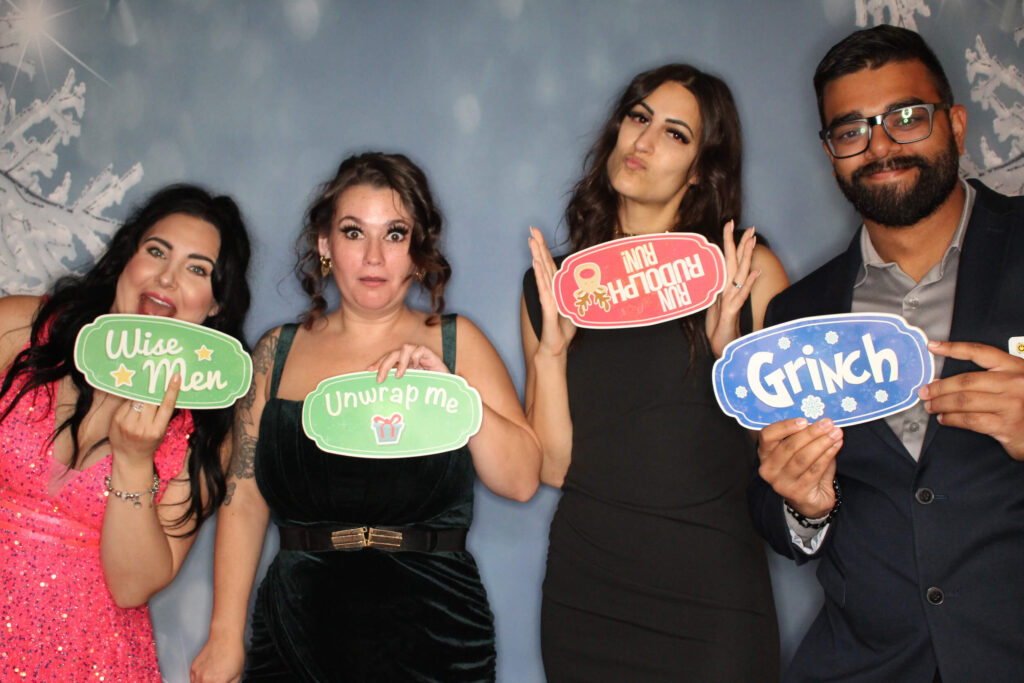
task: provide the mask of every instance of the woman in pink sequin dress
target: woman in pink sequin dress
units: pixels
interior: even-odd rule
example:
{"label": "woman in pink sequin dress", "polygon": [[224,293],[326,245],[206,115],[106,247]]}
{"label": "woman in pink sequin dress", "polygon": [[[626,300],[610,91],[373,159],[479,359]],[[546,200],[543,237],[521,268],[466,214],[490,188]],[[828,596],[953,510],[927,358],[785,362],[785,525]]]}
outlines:
{"label": "woman in pink sequin dress", "polygon": [[160,681],[147,600],[175,577],[200,525],[224,496],[224,464],[231,409],[189,412],[172,408],[181,379],[173,379],[161,406],[131,402],[88,386],[72,360],[77,331],[103,313],[137,313],[166,316],[203,324],[240,338],[250,296],[245,276],[250,254],[249,239],[235,203],[229,197],[214,197],[199,187],[180,185],[162,189],[133,214],[113,238],[106,253],[86,275],[61,278],[47,297],[12,296],[0,300],[0,573],[0,681]]}

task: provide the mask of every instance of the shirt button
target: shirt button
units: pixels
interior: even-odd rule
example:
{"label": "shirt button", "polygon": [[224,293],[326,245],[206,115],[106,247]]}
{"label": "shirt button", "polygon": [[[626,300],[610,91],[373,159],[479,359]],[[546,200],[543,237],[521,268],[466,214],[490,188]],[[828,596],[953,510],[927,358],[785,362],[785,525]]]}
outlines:
{"label": "shirt button", "polygon": [[926,597],[929,603],[936,606],[941,605],[944,600],[944,595],[942,590],[936,587],[929,587],[926,593]]}
{"label": "shirt button", "polygon": [[919,431],[920,427],[919,423],[915,422],[913,422],[909,424],[908,429],[910,432],[915,433]]}
{"label": "shirt button", "polygon": [[912,298],[908,300],[907,299],[906,304],[908,308],[915,309],[919,306],[919,300],[916,298]]}
{"label": "shirt button", "polygon": [[934,494],[932,490],[928,488],[920,488],[915,492],[915,497],[918,502],[925,505],[930,504],[934,499]]}

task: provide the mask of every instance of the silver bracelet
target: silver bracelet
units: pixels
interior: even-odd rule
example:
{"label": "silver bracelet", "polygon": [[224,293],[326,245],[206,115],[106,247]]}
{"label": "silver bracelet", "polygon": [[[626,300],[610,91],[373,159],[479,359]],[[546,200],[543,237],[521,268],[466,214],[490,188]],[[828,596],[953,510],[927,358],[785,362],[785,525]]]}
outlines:
{"label": "silver bracelet", "polygon": [[106,495],[112,495],[126,502],[131,502],[134,508],[140,508],[142,505],[140,499],[141,495],[150,494],[155,497],[159,490],[160,479],[158,474],[154,473],[152,486],[147,490],[139,492],[127,492],[114,489],[111,484],[111,475],[106,475],[104,479],[106,490]]}

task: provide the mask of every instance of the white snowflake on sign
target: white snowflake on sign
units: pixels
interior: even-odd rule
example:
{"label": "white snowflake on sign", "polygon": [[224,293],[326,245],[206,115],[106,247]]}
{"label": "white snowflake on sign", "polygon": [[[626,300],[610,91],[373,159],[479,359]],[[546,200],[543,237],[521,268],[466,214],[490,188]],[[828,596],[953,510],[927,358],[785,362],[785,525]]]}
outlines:
{"label": "white snowflake on sign", "polygon": [[888,398],[888,394],[885,390],[879,389],[874,393],[874,397],[877,402],[882,403],[887,402]]}
{"label": "white snowflake on sign", "polygon": [[[915,14],[919,14],[924,17],[931,17],[930,9],[923,0],[856,0],[855,7],[857,25],[863,27],[868,26],[869,15],[874,25],[887,24],[904,27],[917,32]],[[888,11],[888,19],[885,17]]]}
{"label": "white snowflake on sign", "polygon": [[778,339],[777,346],[782,350],[788,350],[791,345],[791,340],[787,337],[783,336]]}
{"label": "white snowflake on sign", "polygon": [[841,402],[841,408],[846,412],[854,412],[857,408],[857,401],[852,397],[844,397]]}
{"label": "white snowflake on sign", "polygon": [[834,331],[828,331],[825,336],[825,340],[828,344],[833,345],[837,343],[839,339],[838,334]]}
{"label": "white snowflake on sign", "polygon": [[[110,166],[89,181],[75,199],[69,200],[72,181],[70,173],[65,172],[55,184],[52,179],[59,166],[58,148],[68,145],[80,135],[85,103],[86,84],[76,81],[74,68],[69,70],[63,84],[43,100],[36,99],[19,111],[15,99],[0,84],[0,295],[19,293],[42,293],[57,278],[84,267],[101,254],[119,223],[102,215],[107,208],[121,202],[129,189],[142,179],[142,165],[136,164],[124,175],[115,174]],[[32,16],[7,3],[13,9],[0,19],[0,63],[15,67],[14,84],[22,74],[32,81],[36,68],[25,56],[27,48],[43,37],[54,40],[44,29],[33,24]],[[61,46],[67,54],[80,63],[77,58]]]}
{"label": "white snowflake on sign", "polygon": [[746,387],[742,386],[738,386],[735,390],[735,394],[739,399],[744,399],[748,396],[748,391]]}
{"label": "white snowflake on sign", "polygon": [[804,398],[801,404],[801,410],[805,417],[809,419],[816,419],[822,416],[824,412],[824,402],[817,396],[812,395]]}

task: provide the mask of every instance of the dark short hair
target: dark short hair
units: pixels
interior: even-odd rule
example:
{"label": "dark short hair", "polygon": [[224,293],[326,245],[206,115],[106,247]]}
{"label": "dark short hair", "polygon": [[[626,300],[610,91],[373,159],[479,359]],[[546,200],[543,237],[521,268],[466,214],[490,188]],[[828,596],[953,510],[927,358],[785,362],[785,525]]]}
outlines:
{"label": "dark short hair", "polygon": [[813,79],[821,125],[826,126],[824,110],[824,89],[827,84],[841,77],[867,68],[876,69],[893,62],[919,61],[928,69],[940,98],[940,102],[948,106],[954,105],[952,92],[948,79],[938,59],[919,34],[906,28],[888,25],[881,25],[854,32],[832,47],[818,65]]}
{"label": "dark short hair", "polygon": [[418,272],[418,280],[430,295],[432,317],[443,312],[445,287],[451,276],[451,268],[438,247],[443,223],[443,217],[433,198],[426,175],[419,167],[404,155],[368,152],[348,157],[342,161],[333,177],[319,187],[306,213],[303,228],[297,243],[298,259],[295,270],[303,290],[311,300],[311,308],[301,317],[305,325],[310,326],[327,309],[324,296],[325,278],[320,274],[318,240],[320,236],[328,232],[334,217],[337,201],[346,189],[361,185],[395,190],[413,221],[409,242],[409,255]]}

